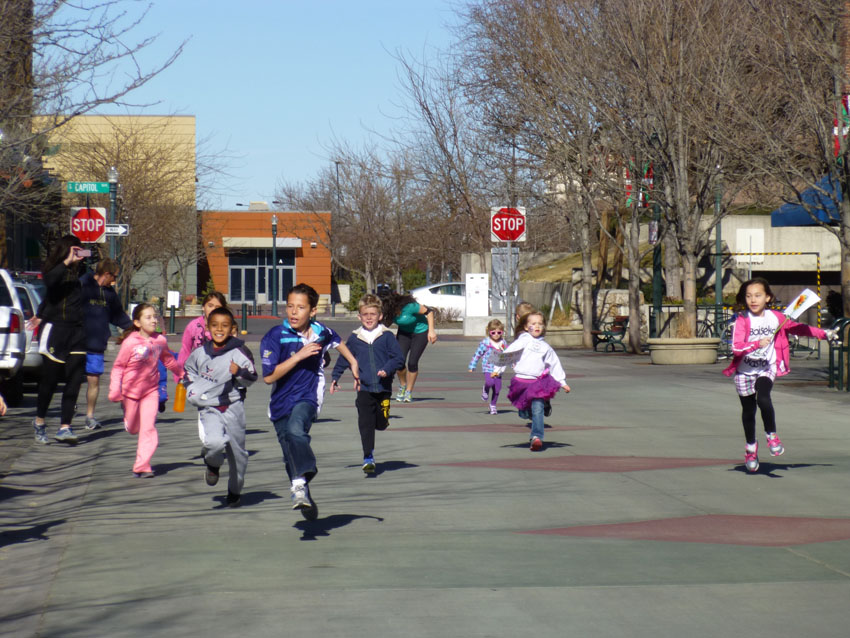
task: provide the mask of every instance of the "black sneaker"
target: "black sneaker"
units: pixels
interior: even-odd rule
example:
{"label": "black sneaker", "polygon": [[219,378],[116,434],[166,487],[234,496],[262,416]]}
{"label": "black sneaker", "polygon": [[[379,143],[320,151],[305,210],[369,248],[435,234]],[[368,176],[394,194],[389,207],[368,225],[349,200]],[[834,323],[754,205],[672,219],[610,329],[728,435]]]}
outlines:
{"label": "black sneaker", "polygon": [[234,508],[241,506],[241,495],[233,493],[229,491],[226,497],[226,503],[227,507]]}
{"label": "black sneaker", "polygon": [[205,473],[205,481],[207,485],[212,486],[216,485],[219,479],[220,468],[212,466],[207,463]]}

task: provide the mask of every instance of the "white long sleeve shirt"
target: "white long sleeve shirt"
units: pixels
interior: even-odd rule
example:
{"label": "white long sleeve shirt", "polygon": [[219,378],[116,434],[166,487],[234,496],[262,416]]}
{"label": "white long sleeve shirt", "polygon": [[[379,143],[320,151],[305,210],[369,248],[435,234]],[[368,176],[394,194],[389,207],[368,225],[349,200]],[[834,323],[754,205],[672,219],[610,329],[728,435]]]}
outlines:
{"label": "white long sleeve shirt", "polygon": [[[541,338],[534,338],[527,332],[523,332],[516,340],[507,347],[505,354],[521,351],[520,359],[514,364],[514,373],[517,377],[525,379],[534,379],[539,378],[547,368],[553,379],[563,386],[566,382],[566,376],[559,359],[552,347]],[[502,373],[505,367],[498,367],[493,370]]]}

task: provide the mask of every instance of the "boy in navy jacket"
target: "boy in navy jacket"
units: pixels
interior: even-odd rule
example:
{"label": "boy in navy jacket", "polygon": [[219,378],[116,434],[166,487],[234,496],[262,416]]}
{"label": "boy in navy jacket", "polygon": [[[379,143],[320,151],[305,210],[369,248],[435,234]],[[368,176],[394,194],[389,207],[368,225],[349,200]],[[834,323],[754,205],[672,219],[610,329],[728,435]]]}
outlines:
{"label": "boy in navy jacket", "polygon": [[[358,392],[355,404],[358,412],[358,424],[364,457],[362,469],[369,475],[377,471],[374,459],[375,430],[385,430],[388,426],[390,400],[395,372],[404,366],[404,358],[395,336],[388,328],[381,323],[383,317],[381,298],[368,294],[359,300],[358,307],[361,327],[355,330],[346,341],[346,345],[357,361],[360,375]],[[334,393],[339,387],[338,381],[348,366],[348,362],[340,356],[333,370],[330,392]]]}

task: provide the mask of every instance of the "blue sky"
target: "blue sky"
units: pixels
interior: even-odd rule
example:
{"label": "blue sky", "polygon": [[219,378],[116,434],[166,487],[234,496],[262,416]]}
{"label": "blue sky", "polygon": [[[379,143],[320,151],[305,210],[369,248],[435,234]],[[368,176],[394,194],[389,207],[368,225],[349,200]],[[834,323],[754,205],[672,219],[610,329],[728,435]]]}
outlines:
{"label": "blue sky", "polygon": [[369,136],[364,127],[387,132],[394,126],[391,117],[401,99],[396,62],[390,54],[401,49],[419,58],[427,51],[446,48],[455,37],[447,26],[455,22],[455,0],[156,0],[139,33],[161,35],[146,54],[160,60],[182,40],[190,38],[181,57],[167,70],[128,98],[137,103],[159,103],[143,110],[131,109],[132,113],[196,115],[197,139],[211,137],[210,149],[227,148],[235,158],[227,164],[233,178],[226,193],[217,204],[226,209],[251,200],[271,200],[279,181],[298,182],[313,178],[322,167],[332,163],[325,148],[334,137],[358,145]]}

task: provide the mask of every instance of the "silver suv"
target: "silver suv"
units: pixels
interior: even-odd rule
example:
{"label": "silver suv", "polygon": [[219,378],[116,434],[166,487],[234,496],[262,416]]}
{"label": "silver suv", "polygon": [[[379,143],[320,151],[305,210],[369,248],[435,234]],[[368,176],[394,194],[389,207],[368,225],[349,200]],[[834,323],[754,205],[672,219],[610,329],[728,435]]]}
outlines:
{"label": "silver suv", "polygon": [[14,406],[20,404],[22,397],[22,380],[18,373],[23,364],[27,347],[27,336],[22,306],[12,279],[8,272],[4,269],[0,269],[0,390],[9,405]]}

